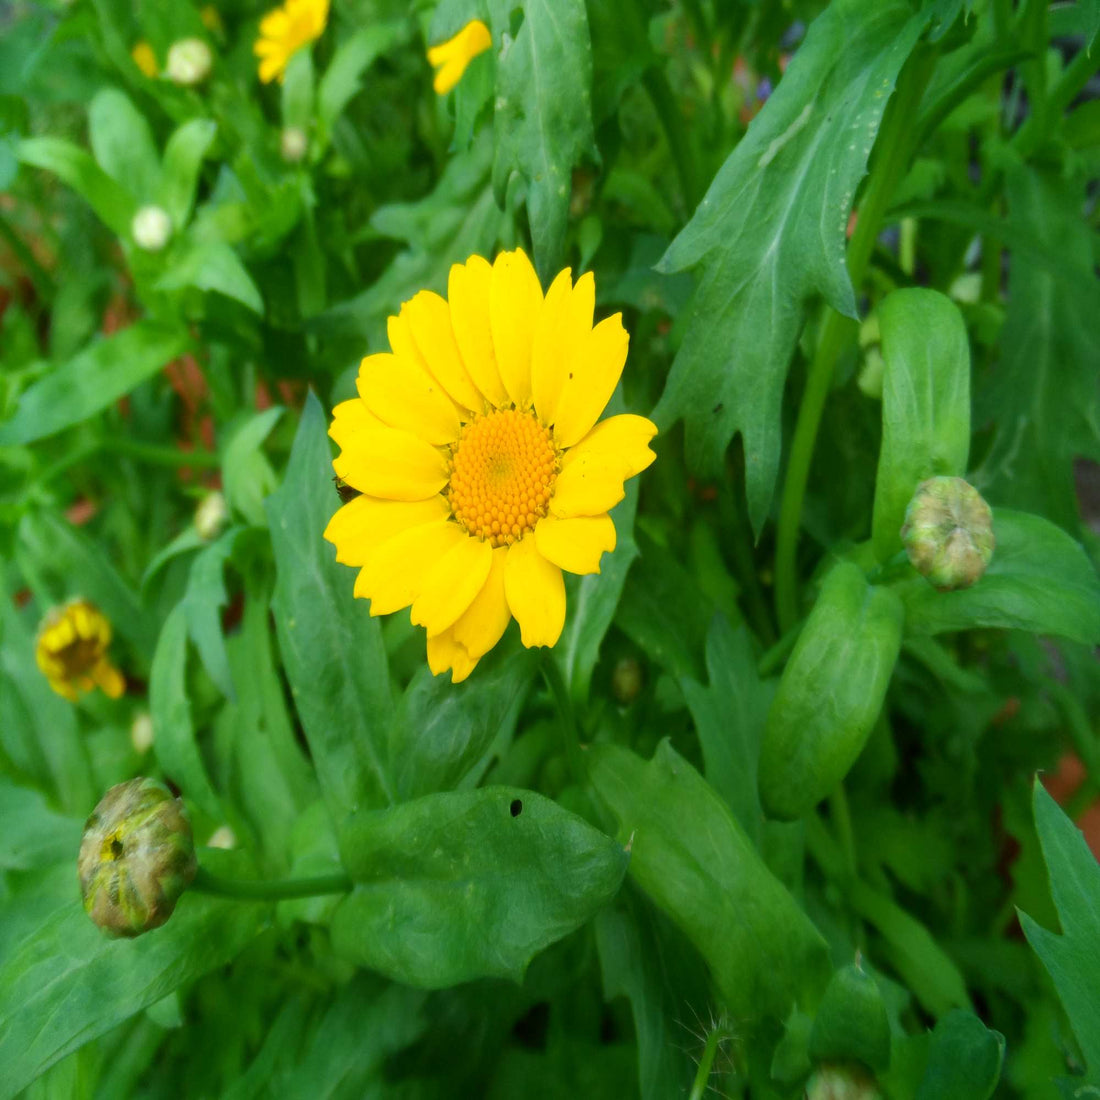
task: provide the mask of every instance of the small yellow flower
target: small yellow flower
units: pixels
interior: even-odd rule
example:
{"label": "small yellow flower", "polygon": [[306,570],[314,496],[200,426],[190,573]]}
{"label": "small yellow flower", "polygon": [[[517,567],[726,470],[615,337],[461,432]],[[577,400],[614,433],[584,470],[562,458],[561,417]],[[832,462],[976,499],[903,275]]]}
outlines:
{"label": "small yellow flower", "polygon": [[99,609],[88,600],[77,598],[49,612],[40,626],[36,647],[36,662],[54,691],[73,702],[79,692],[92,690],[98,685],[110,698],[118,698],[126,690],[123,676],[108,660],[107,651],[112,635],[110,623]]}
{"label": "small yellow flower", "polygon": [[481,20],[473,20],[465,25],[458,33],[445,42],[428,49],[427,56],[429,63],[437,70],[433,84],[434,90],[440,95],[446,94],[459,82],[471,60],[491,47],[492,42],[489,28]]}
{"label": "small yellow flower", "polygon": [[156,78],[158,74],[158,65],[156,56],[150,44],[144,39],[135,44],[131,51],[131,58],[144,75],[151,79]]}
{"label": "small yellow flower", "polygon": [[618,415],[596,423],[617,385],[627,356],[628,338],[618,313],[593,326],[595,287],[591,272],[573,282],[569,268],[557,275],[546,296],[523,250],[501,253],[492,265],[478,255],[450,268],[448,299],[422,290],[387,321],[391,351],[364,358],[357,382],[359,396],[336,406],[330,433],[342,450],[333,464],[338,477],[361,493],[336,512],[324,534],[337,548],[337,561],[360,568],[354,595],[370,599],[372,616],[411,606],[411,622],[427,627],[427,660],[435,675],[451,668],[454,682],[463,681],[516,617],[525,646],[554,646],[564,626],[566,602],[562,569],[578,574],[598,573],[602,552],[614,550],[617,535],[608,511],[624,497],[624,480],[644,470],[655,458],[648,445],[657,428],[641,415]]}
{"label": "small yellow flower", "polygon": [[281,83],[291,57],[302,47],[319,38],[325,29],[329,12],[329,0],[285,0],[282,6],[267,13],[260,22],[260,37],[254,45],[254,54],[260,58],[259,75],[262,82],[268,83],[277,78]]}

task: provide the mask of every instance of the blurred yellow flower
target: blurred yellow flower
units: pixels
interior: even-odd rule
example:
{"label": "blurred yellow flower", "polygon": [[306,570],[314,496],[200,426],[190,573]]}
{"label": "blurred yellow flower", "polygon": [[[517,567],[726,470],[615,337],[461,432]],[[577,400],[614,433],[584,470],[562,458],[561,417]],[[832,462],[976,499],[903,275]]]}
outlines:
{"label": "blurred yellow flower", "polygon": [[282,83],[289,60],[299,49],[320,37],[326,27],[329,11],[329,0],[285,0],[282,6],[267,13],[260,22],[260,36],[254,44],[254,54],[260,58],[259,75],[262,82],[268,83],[277,78]]}
{"label": "blurred yellow flower", "polygon": [[111,625],[101,611],[88,600],[77,598],[48,612],[39,629],[36,646],[36,662],[55,692],[72,701],[76,700],[78,692],[88,691],[98,686],[111,698],[118,698],[126,690],[123,675],[109,661],[107,651],[112,635]]}
{"label": "blurred yellow flower", "polygon": [[210,31],[220,37],[224,35],[224,26],[219,12],[216,6],[212,4],[207,4],[200,11],[200,18],[203,25]]}
{"label": "blurred yellow flower", "polygon": [[440,95],[446,94],[459,82],[471,60],[492,46],[491,34],[485,23],[479,20],[472,20],[448,41],[427,49],[428,62],[437,70],[433,84],[434,90]]}
{"label": "blurred yellow flower", "polygon": [[619,313],[593,326],[595,287],[591,272],[573,282],[568,268],[557,275],[545,297],[529,259],[521,249],[500,254],[492,265],[478,255],[450,268],[448,299],[422,290],[387,321],[391,350],[362,360],[357,385],[359,396],[336,406],[330,433],[342,450],[333,464],[338,477],[361,493],[336,512],[325,533],[343,563],[360,568],[354,595],[370,599],[372,616],[411,606],[411,622],[427,627],[427,660],[435,675],[451,668],[454,682],[462,681],[502,636],[512,616],[518,620],[524,646],[553,646],[561,634],[567,609],[562,569],[578,574],[599,573],[601,554],[616,547],[615,527],[607,512],[624,497],[624,480],[644,470],[655,458],[648,445],[657,428],[643,416],[618,415],[596,423],[618,383],[629,348]]}
{"label": "blurred yellow flower", "polygon": [[135,44],[131,51],[131,56],[136,65],[147,78],[155,78],[158,74],[158,63],[154,52],[150,44],[144,39]]}

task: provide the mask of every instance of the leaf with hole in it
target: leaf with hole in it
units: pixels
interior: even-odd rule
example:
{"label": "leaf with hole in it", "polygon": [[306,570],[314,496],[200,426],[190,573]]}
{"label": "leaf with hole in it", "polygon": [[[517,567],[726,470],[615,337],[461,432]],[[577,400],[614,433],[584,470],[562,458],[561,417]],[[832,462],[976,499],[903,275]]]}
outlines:
{"label": "leaf with hole in it", "polygon": [[1060,936],[1038,925],[1028,914],[1019,912],[1020,923],[1029,942],[1051,976],[1079,1044],[1087,1066],[1086,1083],[1100,1086],[1100,1001],[1096,998],[1100,983],[1100,866],[1077,828],[1035,778],[1033,801],[1036,825],[1049,874],[1051,891],[1063,931]]}
{"label": "leaf with hole in it", "polygon": [[780,462],[782,396],[788,365],[805,318],[807,300],[819,294],[844,315],[855,316],[855,300],[845,261],[845,234],[852,203],[895,80],[928,18],[900,0],[834,0],[813,24],[777,88],[715,178],[693,218],[673,242],[660,264],[665,273],[698,268],[699,282],[687,316],[684,337],[655,416],[662,428],[683,417],[690,463],[703,470],[716,470],[732,437],[741,431],[746,457],[746,491],[752,525],[758,533],[767,515]]}
{"label": "leaf with hole in it", "polygon": [[426,988],[443,988],[480,977],[501,977],[520,981],[533,955],[579,927],[615,896],[625,872],[628,854],[613,840],[544,796],[516,788],[495,787],[428,795],[386,810],[355,815],[346,824],[341,844],[345,866],[358,885],[332,915],[334,948],[351,960],[405,983]]}

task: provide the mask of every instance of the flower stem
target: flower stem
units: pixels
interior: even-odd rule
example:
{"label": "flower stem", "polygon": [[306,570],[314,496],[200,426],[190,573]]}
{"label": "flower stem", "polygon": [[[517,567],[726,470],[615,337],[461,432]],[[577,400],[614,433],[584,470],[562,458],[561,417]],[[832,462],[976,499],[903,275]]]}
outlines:
{"label": "flower stem", "polygon": [[216,467],[221,463],[218,453],[198,448],[188,451],[180,448],[141,443],[126,439],[117,439],[105,438],[100,442],[104,450],[129,456],[149,464],[169,466],[175,468],[191,466],[198,467]]}
{"label": "flower stem", "polygon": [[549,650],[543,653],[541,671],[544,679],[554,699],[562,732],[565,753],[570,772],[575,782],[581,785],[585,783],[587,774],[580,743],[573,705],[560,668]]}
{"label": "flower stem", "polygon": [[699,1063],[697,1073],[692,1086],[689,1100],[702,1100],[707,1088],[714,1061],[721,1043],[725,1039],[729,1037],[725,1028],[719,1024],[711,1028]]}
{"label": "flower stem", "polygon": [[349,892],[353,885],[350,878],[341,872],[309,878],[271,881],[227,879],[213,873],[200,866],[190,889],[204,894],[248,900],[262,900],[275,901]]}
{"label": "flower stem", "polygon": [[[796,558],[803,503],[818,430],[839,353],[855,328],[855,321],[829,309],[810,369],[795,428],[778,519],[776,559],[776,607],[781,633],[786,633],[798,620],[798,590]],[[850,242],[847,260],[852,287],[859,289],[887,206],[913,151],[911,123],[932,72],[935,54],[918,49],[899,75],[896,92],[882,129],[881,143],[858,213],[857,223]]]}

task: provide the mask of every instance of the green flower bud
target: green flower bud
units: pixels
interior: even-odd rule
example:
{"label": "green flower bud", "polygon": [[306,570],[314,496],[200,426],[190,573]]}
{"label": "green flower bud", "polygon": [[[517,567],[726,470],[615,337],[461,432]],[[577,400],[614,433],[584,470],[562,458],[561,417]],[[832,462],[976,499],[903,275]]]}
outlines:
{"label": "green flower bud", "polygon": [[981,578],[992,556],[995,544],[991,509],[978,492],[962,478],[941,476],[922,481],[908,506],[901,535],[910,563],[939,590],[946,591],[969,587]]}
{"label": "green flower bud", "polygon": [[303,160],[308,150],[308,136],[300,127],[288,127],[282,130],[280,137],[280,151],[282,159],[289,164],[294,164]]}
{"label": "green flower bud", "polygon": [[873,1078],[857,1067],[844,1065],[822,1065],[815,1072],[807,1084],[805,1096],[807,1100],[879,1100],[881,1095]]}
{"label": "green flower bud", "polygon": [[221,532],[229,517],[228,507],[224,495],[218,491],[214,491],[207,494],[200,502],[195,511],[194,518],[194,525],[201,538],[206,541],[211,541]]}
{"label": "green flower bud", "polygon": [[164,248],[172,235],[173,229],[170,216],[162,207],[151,204],[140,207],[131,222],[131,231],[135,244],[144,251],[157,252]]}
{"label": "green flower bud", "polygon": [[78,859],[78,872],[84,906],[92,920],[108,935],[134,937],[166,923],[179,898],[192,881],[197,869],[191,825],[181,799],[174,798],[165,786],[153,779],[137,778],[110,788],[86,822]]}
{"label": "green flower bud", "polygon": [[176,42],[169,48],[166,64],[166,74],[174,83],[185,86],[194,86],[205,80],[211,71],[213,59],[210,47],[201,38],[187,38]]}
{"label": "green flower bud", "polygon": [[622,657],[617,661],[612,673],[612,689],[614,696],[619,703],[625,706],[633,702],[639,694],[644,684],[644,677],[642,667],[638,660],[633,657]]}

